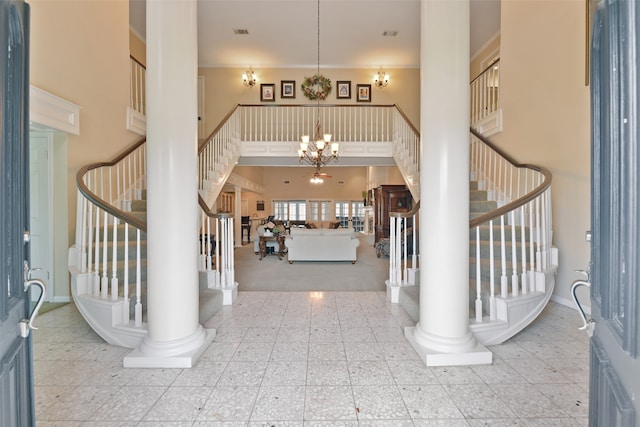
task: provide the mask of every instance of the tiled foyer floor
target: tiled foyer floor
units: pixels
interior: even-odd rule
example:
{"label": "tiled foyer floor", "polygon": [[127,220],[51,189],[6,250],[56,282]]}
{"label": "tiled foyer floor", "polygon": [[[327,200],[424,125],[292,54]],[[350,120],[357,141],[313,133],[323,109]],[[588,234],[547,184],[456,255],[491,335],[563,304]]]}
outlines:
{"label": "tiled foyer floor", "polygon": [[588,409],[588,340],[575,311],[552,302],[532,326],[506,343],[491,347],[495,362],[489,366],[426,368],[403,337],[403,326],[414,324],[401,307],[388,303],[384,292],[283,293],[279,292],[241,292],[235,306],[223,308],[206,326],[217,328],[217,337],[193,369],[122,369],[122,357],[129,350],[107,345],[88,328],[72,303],[36,318],[35,345],[35,369],[37,426],[457,426],[587,426]]}

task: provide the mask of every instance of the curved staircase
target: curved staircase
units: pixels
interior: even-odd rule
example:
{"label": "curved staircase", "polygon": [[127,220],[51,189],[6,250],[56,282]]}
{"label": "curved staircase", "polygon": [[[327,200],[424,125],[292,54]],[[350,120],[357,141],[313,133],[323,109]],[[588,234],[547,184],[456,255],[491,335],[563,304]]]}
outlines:
{"label": "curved staircase", "polygon": [[[471,152],[472,178],[470,182],[469,207],[470,226],[469,237],[469,298],[470,328],[478,341],[485,345],[499,344],[514,336],[532,322],[546,306],[553,292],[557,267],[557,250],[551,246],[550,173],[545,169],[529,165],[521,165],[503,153],[475,131],[471,131]],[[419,273],[414,283],[402,283],[399,292],[398,301],[415,321],[419,321]]]}

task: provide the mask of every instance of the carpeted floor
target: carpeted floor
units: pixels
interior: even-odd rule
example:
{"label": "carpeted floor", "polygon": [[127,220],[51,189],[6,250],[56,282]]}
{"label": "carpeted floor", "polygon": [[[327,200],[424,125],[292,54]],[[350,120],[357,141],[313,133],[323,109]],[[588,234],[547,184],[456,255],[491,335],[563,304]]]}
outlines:
{"label": "carpeted floor", "polygon": [[374,246],[366,243],[366,237],[359,235],[360,243],[357,249],[357,261],[354,265],[350,262],[305,262],[299,261],[289,264],[286,256],[280,261],[276,254],[270,254],[261,260],[253,251],[253,243],[235,249],[235,278],[239,285],[238,291],[382,291],[386,289],[385,282],[389,274],[389,258],[385,256],[377,259]]}
{"label": "carpeted floor", "polygon": [[[51,303],[53,302],[44,302],[39,311],[39,314],[43,314],[50,311],[64,306],[68,304],[67,302]],[[35,302],[33,303],[32,304],[32,309],[35,305]]]}

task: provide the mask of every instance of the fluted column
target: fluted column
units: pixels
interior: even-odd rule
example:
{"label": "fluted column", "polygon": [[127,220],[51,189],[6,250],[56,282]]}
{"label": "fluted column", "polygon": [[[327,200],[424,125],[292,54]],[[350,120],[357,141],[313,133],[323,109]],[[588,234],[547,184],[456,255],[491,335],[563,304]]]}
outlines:
{"label": "fluted column", "polygon": [[204,329],[199,323],[198,242],[197,168],[197,144],[198,140],[197,109],[197,0],[168,1],[147,0],[147,70],[146,74],[147,106],[147,301],[148,334],[136,350],[126,357],[124,363],[128,367],[191,367],[215,336],[215,331]]}
{"label": "fluted column", "polygon": [[406,329],[405,335],[427,365],[431,366],[491,363],[491,353],[477,342],[469,330],[468,284],[469,280],[469,82],[469,0],[421,0],[421,125],[422,147],[420,197],[421,201],[420,220],[421,228],[420,237],[421,259],[420,284],[420,322],[414,327]]}

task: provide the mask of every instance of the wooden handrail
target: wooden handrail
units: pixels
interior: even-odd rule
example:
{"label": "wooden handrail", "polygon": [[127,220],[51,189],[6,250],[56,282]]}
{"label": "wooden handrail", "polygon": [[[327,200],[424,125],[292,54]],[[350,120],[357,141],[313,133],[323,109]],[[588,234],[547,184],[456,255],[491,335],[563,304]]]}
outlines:
{"label": "wooden handrail", "polygon": [[477,80],[484,74],[492,68],[498,63],[500,62],[500,61],[499,57],[497,60],[492,63],[480,72],[477,77],[474,78],[470,83],[470,85],[474,85],[472,84]]}
{"label": "wooden handrail", "polygon": [[140,65],[140,67],[146,70],[146,66],[143,64],[137,59],[134,56],[130,55],[130,59],[132,60],[139,65]]}
{"label": "wooden handrail", "polygon": [[531,192],[499,208],[469,221],[469,227],[472,228],[494,219],[498,218],[508,212],[516,209],[530,202],[540,195],[550,187],[552,179],[552,173],[547,169],[536,165],[528,164],[520,164],[488,140],[473,129],[470,129],[471,133],[510,163],[515,167],[528,169],[537,171],[544,175],[544,181]]}
{"label": "wooden handrail", "polygon": [[396,104],[392,105],[394,106],[401,116],[409,126],[412,130],[412,131],[418,135],[420,135],[419,130],[415,128],[415,127],[411,121],[401,108],[397,105]]}
{"label": "wooden handrail", "polygon": [[102,167],[110,167],[115,165],[134,151],[146,142],[146,138],[142,138],[112,160],[107,162],[98,162],[87,165],[81,168],[76,175],[76,181],[78,189],[89,201],[115,217],[130,224],[146,233],[146,223],[125,211],[118,208],[99,197],[90,190],[83,181],[83,177],[90,171]]}
{"label": "wooden handrail", "polygon": [[233,107],[223,118],[218,125],[199,145],[198,150],[198,155],[203,151],[210,140],[226,123],[229,119],[241,105],[239,104]]}
{"label": "wooden handrail", "polygon": [[417,213],[420,207],[420,200],[418,200],[411,210],[407,212],[389,212],[389,216],[392,217],[403,218],[407,218],[411,217]]}
{"label": "wooden handrail", "polygon": [[[393,107],[396,105],[392,104],[322,104],[319,108],[345,108],[349,107],[368,108]],[[258,107],[267,108],[290,107],[297,107],[314,108],[318,108],[318,104],[238,104],[239,107]]]}

